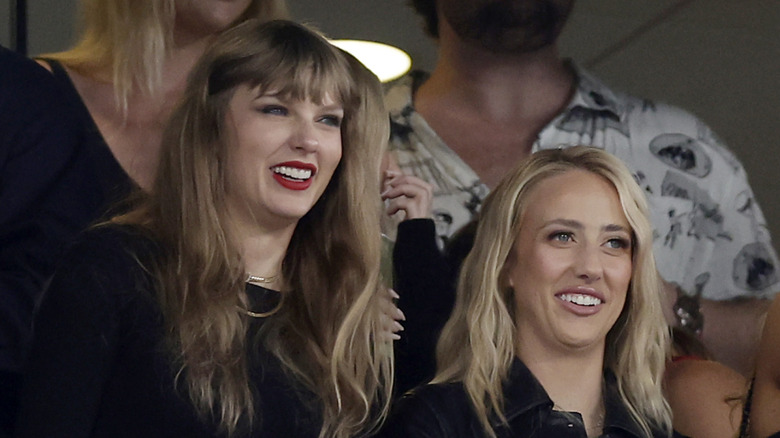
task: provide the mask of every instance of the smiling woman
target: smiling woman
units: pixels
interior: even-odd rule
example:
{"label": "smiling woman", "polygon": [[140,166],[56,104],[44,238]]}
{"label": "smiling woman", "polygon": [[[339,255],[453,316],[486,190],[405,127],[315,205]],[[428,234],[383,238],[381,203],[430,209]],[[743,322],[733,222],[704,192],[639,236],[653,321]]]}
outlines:
{"label": "smiling woman", "polygon": [[320,103],[279,95],[273,89],[263,90],[242,85],[236,89],[227,110],[227,122],[231,127],[231,142],[233,147],[228,150],[226,192],[227,207],[234,219],[245,215],[244,222],[259,222],[267,225],[286,222],[292,225],[310,209],[325,190],[341,158],[341,124],[344,114],[341,104],[328,95],[324,95]]}
{"label": "smiling woman", "polygon": [[662,377],[670,337],[662,313],[660,287],[652,253],[652,236],[643,194],[624,165],[606,152],[594,148],[574,147],[535,152],[490,193],[481,212],[473,249],[464,262],[459,279],[456,306],[439,339],[437,350],[438,373],[431,384],[420,388],[400,402],[384,433],[390,437],[536,437],[567,436],[657,437],[671,436],[671,414],[662,393]]}
{"label": "smiling woman", "polygon": [[607,334],[623,311],[632,271],[632,232],[621,206],[619,196],[611,183],[589,171],[573,170],[548,178],[528,193],[527,206],[520,219],[520,230],[506,264],[508,285],[514,292],[517,355],[529,366],[558,351],[578,350],[582,354],[603,355]]}
{"label": "smiling woman", "polygon": [[250,20],[217,36],[193,70],[183,97],[164,132],[159,165],[152,189],[139,200],[135,209],[87,232],[64,259],[41,304],[22,404],[18,437],[244,437],[350,437],[369,433],[384,417],[392,384],[392,346],[384,335],[379,277],[380,240],[379,165],[389,126],[378,80],[358,62],[303,26],[282,20],[263,24]]}

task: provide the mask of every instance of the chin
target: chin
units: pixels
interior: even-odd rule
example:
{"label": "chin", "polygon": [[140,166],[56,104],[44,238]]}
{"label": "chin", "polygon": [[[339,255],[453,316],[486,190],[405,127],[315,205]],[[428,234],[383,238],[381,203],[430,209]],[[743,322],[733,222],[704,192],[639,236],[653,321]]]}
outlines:
{"label": "chin", "polygon": [[606,334],[598,332],[598,333],[581,328],[562,335],[558,337],[559,342],[569,349],[581,351],[584,350],[588,350],[595,347],[604,347],[606,340]]}

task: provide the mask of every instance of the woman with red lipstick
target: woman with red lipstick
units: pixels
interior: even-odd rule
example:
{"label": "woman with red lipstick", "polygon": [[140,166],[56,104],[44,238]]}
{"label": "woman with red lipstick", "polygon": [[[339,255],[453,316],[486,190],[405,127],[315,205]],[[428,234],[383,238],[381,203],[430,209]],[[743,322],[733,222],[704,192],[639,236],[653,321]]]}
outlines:
{"label": "woman with red lipstick", "polygon": [[63,260],[40,307],[17,435],[21,437],[347,437],[368,435],[383,418],[392,386],[392,347],[386,334],[379,281],[379,161],[389,130],[378,80],[358,62],[303,26],[282,20],[263,24],[250,20],[218,36],[193,70],[186,90],[165,131],[157,175],[151,190],[126,214],[88,231]]}
{"label": "woman with red lipstick", "polygon": [[432,383],[417,389],[400,401],[383,434],[389,437],[620,437],[672,437],[671,413],[662,393],[662,378],[670,336],[662,312],[658,279],[652,253],[652,234],[644,196],[623,163],[600,149],[581,147],[538,152],[527,159],[489,195],[482,209],[474,246],[461,271],[455,308],[440,337],[437,348],[437,374]]}

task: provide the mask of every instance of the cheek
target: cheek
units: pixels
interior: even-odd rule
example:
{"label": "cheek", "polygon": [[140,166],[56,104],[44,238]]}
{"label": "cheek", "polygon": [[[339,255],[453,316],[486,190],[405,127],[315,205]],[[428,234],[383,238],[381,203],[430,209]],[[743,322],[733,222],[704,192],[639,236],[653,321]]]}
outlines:
{"label": "cheek", "polygon": [[343,152],[342,147],[341,137],[336,138],[328,142],[327,148],[323,148],[321,155],[323,160],[323,164],[326,164],[328,169],[331,174],[333,173],[340,162],[342,157]]}
{"label": "cheek", "polygon": [[613,260],[610,264],[608,272],[612,283],[612,287],[617,291],[620,291],[626,293],[630,282],[633,269],[633,264],[630,258]]}
{"label": "cheek", "polygon": [[553,281],[563,275],[569,269],[573,262],[571,259],[571,253],[567,251],[554,250],[547,248],[542,248],[531,253],[531,260],[535,260],[530,265],[537,277]]}

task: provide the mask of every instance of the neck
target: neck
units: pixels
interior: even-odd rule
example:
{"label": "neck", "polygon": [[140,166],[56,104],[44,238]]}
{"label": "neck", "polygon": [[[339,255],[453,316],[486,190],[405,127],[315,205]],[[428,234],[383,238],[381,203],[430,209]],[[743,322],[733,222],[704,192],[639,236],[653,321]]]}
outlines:
{"label": "neck", "polygon": [[199,40],[192,40],[185,44],[176,42],[172,46],[164,62],[161,74],[161,89],[152,96],[147,97],[152,98],[164,99],[164,102],[176,102],[182,94],[186,86],[187,77],[198,60],[204,52],[210,39],[203,38]]}
{"label": "neck", "polygon": [[440,26],[439,57],[436,66],[429,79],[420,87],[415,98],[419,110],[418,102],[435,99],[446,100],[448,105],[470,108],[481,117],[510,120],[515,123],[519,120],[547,119],[555,114],[569,101],[574,80],[574,75],[558,55],[557,47],[549,46],[534,52],[509,54],[488,52],[477,43],[460,39],[444,20]]}
{"label": "neck", "polygon": [[260,227],[256,224],[242,224],[234,221],[231,234],[240,253],[245,271],[249,274],[262,277],[276,277],[270,282],[262,285],[270,288],[280,290],[284,289],[285,285],[281,276],[282,264],[295,228],[296,223],[285,227],[269,228]]}
{"label": "neck", "polygon": [[584,419],[586,428],[591,430],[598,426],[604,416],[603,393],[603,347],[574,352],[560,351],[551,352],[543,349],[536,349],[524,341],[518,341],[518,345],[522,345],[526,348],[518,348],[518,355],[541,384],[555,404],[557,409],[580,413]]}

